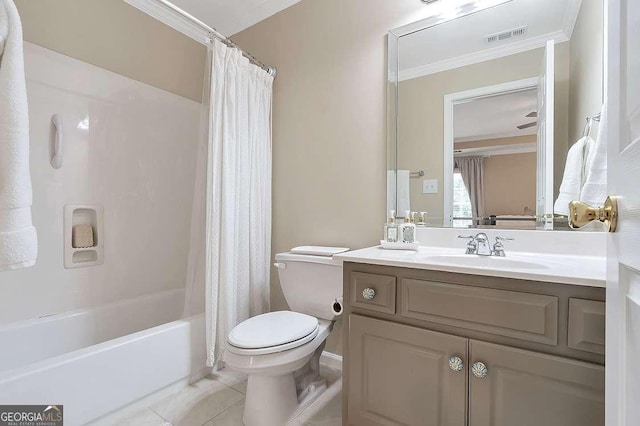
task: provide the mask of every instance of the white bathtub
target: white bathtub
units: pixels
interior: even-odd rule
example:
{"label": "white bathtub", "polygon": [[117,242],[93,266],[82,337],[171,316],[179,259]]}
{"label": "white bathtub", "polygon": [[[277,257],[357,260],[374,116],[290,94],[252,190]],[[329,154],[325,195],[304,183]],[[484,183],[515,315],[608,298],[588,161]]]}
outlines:
{"label": "white bathtub", "polygon": [[184,290],[173,290],[90,309],[81,310],[0,326],[0,404],[64,404],[65,425],[80,425],[96,419],[173,384],[205,373],[205,331],[203,314],[181,320]]}

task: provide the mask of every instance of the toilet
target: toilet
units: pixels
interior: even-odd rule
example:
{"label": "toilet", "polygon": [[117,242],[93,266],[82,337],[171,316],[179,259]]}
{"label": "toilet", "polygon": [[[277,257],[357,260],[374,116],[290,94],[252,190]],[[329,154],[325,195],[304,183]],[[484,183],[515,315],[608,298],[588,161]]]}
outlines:
{"label": "toilet", "polygon": [[342,262],[332,258],[336,254],[347,251],[347,248],[310,246],[294,247],[290,252],[276,254],[274,267],[278,268],[280,284],[291,311],[277,311],[255,316],[239,324],[229,333],[227,349],[222,357],[228,368],[248,374],[248,378],[243,419],[246,426],[282,426],[299,414],[326,389],[326,382],[319,374],[319,361],[327,338],[337,317],[341,312],[341,305],[336,302],[342,295]]}

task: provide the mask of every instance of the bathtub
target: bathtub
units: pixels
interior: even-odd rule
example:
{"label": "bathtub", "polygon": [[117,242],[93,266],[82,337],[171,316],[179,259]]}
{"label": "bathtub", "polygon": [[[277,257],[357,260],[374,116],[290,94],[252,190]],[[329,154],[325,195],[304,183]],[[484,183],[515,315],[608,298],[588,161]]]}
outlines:
{"label": "bathtub", "polygon": [[205,330],[203,314],[181,319],[185,290],[167,291],[94,308],[62,313],[27,321],[0,326],[0,404],[63,404],[65,425],[78,425],[87,423],[178,382],[203,376],[207,371],[205,367]]}

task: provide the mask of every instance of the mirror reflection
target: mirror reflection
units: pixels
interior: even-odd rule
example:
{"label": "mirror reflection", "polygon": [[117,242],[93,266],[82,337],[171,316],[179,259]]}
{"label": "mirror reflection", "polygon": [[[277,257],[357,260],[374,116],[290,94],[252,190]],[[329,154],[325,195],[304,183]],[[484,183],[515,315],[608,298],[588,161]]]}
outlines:
{"label": "mirror reflection", "polygon": [[387,210],[394,210],[403,218],[406,211],[428,213],[415,215],[428,226],[535,229],[566,229],[569,201],[582,198],[594,159],[599,128],[598,118],[603,104],[603,0],[513,0],[505,3],[443,22],[440,15],[391,31],[389,35],[389,165]]}

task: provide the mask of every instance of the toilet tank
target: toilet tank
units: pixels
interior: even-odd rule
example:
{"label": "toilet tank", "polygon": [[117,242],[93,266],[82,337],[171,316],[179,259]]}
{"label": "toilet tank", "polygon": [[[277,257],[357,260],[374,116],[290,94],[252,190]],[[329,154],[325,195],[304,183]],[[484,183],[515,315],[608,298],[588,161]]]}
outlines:
{"label": "toilet tank", "polygon": [[331,309],[335,299],[342,297],[343,285],[343,273],[342,262],[335,259],[331,256],[321,256],[288,252],[276,254],[275,258],[278,271],[281,288],[289,306],[292,311],[308,314],[320,319],[329,320],[336,319]]}

